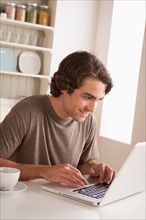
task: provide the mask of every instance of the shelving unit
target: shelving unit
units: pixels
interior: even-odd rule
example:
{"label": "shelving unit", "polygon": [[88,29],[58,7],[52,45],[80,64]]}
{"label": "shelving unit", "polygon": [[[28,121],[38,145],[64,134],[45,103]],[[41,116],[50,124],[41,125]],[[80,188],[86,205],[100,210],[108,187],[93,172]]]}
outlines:
{"label": "shelving unit", "polygon": [[[32,1],[24,0],[13,0],[17,4],[25,4],[29,2],[37,3],[39,5],[44,4],[49,6],[50,22],[50,26],[47,26],[14,20],[8,19],[4,19],[0,18],[0,48],[6,48],[10,49],[14,51],[17,57],[17,68],[15,72],[3,71],[0,67],[0,91],[1,97],[0,95],[1,100],[5,99],[5,104],[11,102],[11,100],[18,100],[22,97],[30,96],[31,95],[49,93],[49,87],[50,79],[52,74],[51,70],[52,62],[53,48],[53,44],[55,25],[56,1],[52,0],[36,0]],[[40,56],[41,62],[41,68],[40,73],[36,75],[29,73],[20,73],[18,62],[20,53],[27,51],[34,52]],[[0,6],[4,6],[7,1],[5,0],[1,0]]]}
{"label": "shelving unit", "polygon": [[[13,46],[19,48],[19,47],[29,49],[35,50],[46,51],[50,52],[53,44],[53,42],[54,28],[50,26],[45,26],[36,24],[32,24],[27,22],[23,22],[9,19],[4,19],[0,18],[1,30],[1,45],[4,46]],[[39,38],[37,40],[36,45],[33,45],[34,41],[30,41],[35,39],[33,38],[35,37]],[[30,37],[29,42],[26,42],[26,36]],[[44,38],[40,40],[40,38]],[[19,40],[18,38],[19,36]]]}

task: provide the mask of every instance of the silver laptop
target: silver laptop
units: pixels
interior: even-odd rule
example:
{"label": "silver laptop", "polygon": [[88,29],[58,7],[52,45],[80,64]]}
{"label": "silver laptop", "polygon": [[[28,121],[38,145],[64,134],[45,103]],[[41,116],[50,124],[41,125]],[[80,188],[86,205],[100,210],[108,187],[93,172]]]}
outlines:
{"label": "silver laptop", "polygon": [[116,201],[135,194],[141,192],[145,190],[145,175],[146,171],[145,160],[145,156],[146,142],[143,142],[136,144],[132,149],[124,163],[120,169],[116,177],[110,185],[104,184],[98,184],[98,178],[86,177],[89,183],[89,185],[83,187],[77,188],[73,188],[61,185],[61,184],[48,183],[41,186],[42,189],[47,191],[53,193],[72,199],[91,205],[98,206],[102,206]]}

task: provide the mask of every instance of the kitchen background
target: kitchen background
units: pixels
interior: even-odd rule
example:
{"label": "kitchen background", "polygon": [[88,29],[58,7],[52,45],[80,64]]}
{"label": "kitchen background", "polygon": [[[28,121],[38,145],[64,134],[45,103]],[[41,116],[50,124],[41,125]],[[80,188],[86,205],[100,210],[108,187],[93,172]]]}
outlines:
{"label": "kitchen background", "polygon": [[[0,28],[1,64],[0,83],[1,121],[13,105],[23,98],[35,94],[49,93],[49,86],[50,78],[57,68],[61,60],[70,53],[77,50],[85,50],[96,53],[101,60],[107,65],[110,35],[113,11],[114,0],[109,1],[87,0],[39,0],[32,1],[24,0],[17,0],[13,1],[1,0],[0,4],[1,8]],[[145,53],[144,49],[145,41],[144,37],[140,58],[140,67],[138,70],[138,83],[137,87],[131,135],[130,143],[118,141],[100,134],[101,118],[104,101],[99,104],[96,111],[98,126],[98,131],[97,136],[99,145],[100,161],[108,163],[116,169],[119,169],[133,145],[139,141],[145,141],[145,84]],[[17,19],[6,19],[4,9],[8,3],[15,3],[15,17],[18,12]],[[32,16],[34,16],[35,6],[27,3],[37,4],[38,15],[42,10],[44,16],[42,19],[46,18],[45,22],[37,17],[34,23]],[[27,18],[27,11],[32,12]],[[25,22],[23,19],[25,11]],[[44,5],[49,7],[47,9]]]}

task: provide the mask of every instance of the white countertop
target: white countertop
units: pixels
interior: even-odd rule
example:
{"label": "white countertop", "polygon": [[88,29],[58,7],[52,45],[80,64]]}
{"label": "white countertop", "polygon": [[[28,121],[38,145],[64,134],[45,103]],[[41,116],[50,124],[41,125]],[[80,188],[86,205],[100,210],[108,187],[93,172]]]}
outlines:
{"label": "white countertop", "polygon": [[85,204],[50,193],[42,190],[40,186],[46,181],[43,180],[37,180],[33,181],[23,182],[29,187],[25,192],[5,193],[7,194],[1,193],[0,196],[1,196],[0,201],[0,219],[3,220],[7,219],[8,220],[14,219],[25,220],[29,219],[30,220],[43,220],[47,219],[54,220],[72,220],[79,219],[77,220],[110,219],[116,219],[116,220],[120,219],[124,220],[124,219],[128,220],[129,219],[134,220],[141,219],[146,219],[145,212],[145,193],[143,192],[111,204],[101,207],[96,207]]}

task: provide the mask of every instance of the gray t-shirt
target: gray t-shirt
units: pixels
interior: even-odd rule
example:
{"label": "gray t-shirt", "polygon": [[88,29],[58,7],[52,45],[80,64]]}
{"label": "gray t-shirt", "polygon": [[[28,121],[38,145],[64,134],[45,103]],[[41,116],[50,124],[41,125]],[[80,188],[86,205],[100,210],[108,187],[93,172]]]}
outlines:
{"label": "gray t-shirt", "polygon": [[76,167],[79,164],[81,164],[90,159],[98,159],[98,150],[96,140],[96,120],[92,113],[86,118],[84,122],[80,123],[70,118],[66,120],[62,119],[56,114],[50,101],[48,95],[38,95],[36,96],[32,96],[24,99],[14,106],[10,112],[3,121],[0,125],[0,157],[2,157],[19,163],[34,164],[38,164],[53,165],[58,164],[69,163]]}

